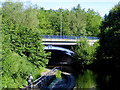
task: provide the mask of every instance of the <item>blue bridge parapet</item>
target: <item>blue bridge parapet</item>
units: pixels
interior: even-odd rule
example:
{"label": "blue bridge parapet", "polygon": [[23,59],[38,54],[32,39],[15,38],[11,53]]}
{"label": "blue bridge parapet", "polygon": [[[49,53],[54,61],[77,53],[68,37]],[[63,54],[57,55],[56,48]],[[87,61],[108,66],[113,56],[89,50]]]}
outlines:
{"label": "blue bridge parapet", "polygon": [[86,38],[89,40],[99,40],[99,38],[97,37],[92,37],[80,36],[66,36],[54,35],[42,35],[42,38],[49,39],[80,39],[81,37]]}

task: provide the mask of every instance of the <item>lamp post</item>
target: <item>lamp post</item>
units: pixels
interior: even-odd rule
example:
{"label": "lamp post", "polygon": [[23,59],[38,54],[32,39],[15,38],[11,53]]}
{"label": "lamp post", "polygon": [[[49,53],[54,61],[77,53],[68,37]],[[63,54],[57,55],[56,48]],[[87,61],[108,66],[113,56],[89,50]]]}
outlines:
{"label": "lamp post", "polygon": [[60,10],[60,34],[62,37],[62,10]]}

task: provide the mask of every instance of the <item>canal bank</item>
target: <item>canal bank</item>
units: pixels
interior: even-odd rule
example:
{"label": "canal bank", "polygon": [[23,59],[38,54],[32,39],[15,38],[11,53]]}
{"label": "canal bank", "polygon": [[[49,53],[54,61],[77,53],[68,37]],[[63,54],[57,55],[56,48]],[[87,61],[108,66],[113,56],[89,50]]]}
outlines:
{"label": "canal bank", "polygon": [[75,86],[75,80],[73,76],[69,73],[65,72],[61,72],[61,78],[57,78],[57,76],[56,76],[59,69],[57,68],[59,67],[56,67],[52,69],[47,69],[47,71],[41,74],[43,75],[40,77],[32,83],[27,86],[23,88],[23,90],[26,89],[24,90],[29,89],[66,89],[73,90],[73,89]]}
{"label": "canal bank", "polygon": [[66,89],[73,90],[73,89],[75,86],[75,79],[70,73],[62,72],[61,75],[61,79],[57,78],[50,84],[48,88],[51,89]]}
{"label": "canal bank", "polygon": [[[113,70],[111,71],[106,69],[100,70],[85,69],[79,68],[77,69],[73,67],[69,66],[61,66],[62,75],[61,79],[57,79],[56,80],[55,75],[49,75],[47,76],[51,79],[48,79],[49,83],[47,81],[47,85],[44,81],[46,81],[47,79],[46,77],[46,80],[43,80],[43,81],[45,85],[41,88],[48,89],[69,89],[67,88],[73,89],[74,86],[76,88],[74,89],[79,89],[83,90],[86,89],[90,90],[88,89],[99,90],[119,90],[119,83],[120,79],[119,75],[120,76],[119,72],[120,70],[118,69],[117,69],[113,71]],[[41,87],[35,87],[35,89],[39,89]],[[73,79],[69,76],[74,76],[74,79]],[[71,81],[74,81],[74,84],[71,84]],[[51,66],[48,68],[52,68],[55,66]],[[51,71],[50,69],[47,71]],[[69,79],[70,77],[71,79],[71,80]],[[72,88],[69,87],[72,86]],[[68,73],[65,73],[66,72]]]}

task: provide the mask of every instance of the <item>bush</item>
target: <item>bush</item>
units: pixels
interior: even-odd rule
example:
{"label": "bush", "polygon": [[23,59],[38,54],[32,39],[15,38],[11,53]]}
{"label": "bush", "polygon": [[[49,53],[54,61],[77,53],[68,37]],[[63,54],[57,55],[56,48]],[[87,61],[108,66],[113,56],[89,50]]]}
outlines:
{"label": "bush", "polygon": [[21,86],[26,84],[26,78],[27,78],[29,74],[34,73],[35,65],[34,65],[28,61],[26,57],[24,57],[26,56],[22,57],[15,53],[11,51],[11,52],[6,55],[3,55],[2,61],[2,65],[3,69],[2,76],[3,77],[2,80],[2,87],[8,86],[6,87],[11,88],[17,88]]}
{"label": "bush", "polygon": [[85,65],[91,64],[93,61],[94,60],[96,59],[96,52],[97,48],[99,45],[99,43],[97,42],[93,44],[95,45],[91,46],[90,47],[88,40],[87,42],[87,38],[80,38],[80,41],[77,42],[77,46],[72,50],[76,53],[72,56],[76,59],[75,60],[80,62],[80,64]]}
{"label": "bush", "polygon": [[58,70],[56,75],[56,79],[57,78],[61,79],[61,71]]}

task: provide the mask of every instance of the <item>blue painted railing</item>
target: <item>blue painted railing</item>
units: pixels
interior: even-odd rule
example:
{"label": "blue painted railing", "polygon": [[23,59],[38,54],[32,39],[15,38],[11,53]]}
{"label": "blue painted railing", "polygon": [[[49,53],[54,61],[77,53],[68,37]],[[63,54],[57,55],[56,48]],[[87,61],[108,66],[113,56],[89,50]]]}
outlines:
{"label": "blue painted railing", "polygon": [[41,34],[42,38],[51,39],[80,39],[81,37],[86,38],[90,40],[99,40],[99,38],[97,37],[91,37],[79,36],[66,36],[54,35],[42,35]]}

